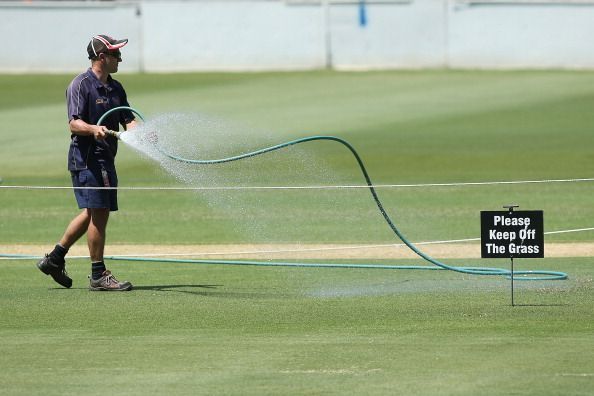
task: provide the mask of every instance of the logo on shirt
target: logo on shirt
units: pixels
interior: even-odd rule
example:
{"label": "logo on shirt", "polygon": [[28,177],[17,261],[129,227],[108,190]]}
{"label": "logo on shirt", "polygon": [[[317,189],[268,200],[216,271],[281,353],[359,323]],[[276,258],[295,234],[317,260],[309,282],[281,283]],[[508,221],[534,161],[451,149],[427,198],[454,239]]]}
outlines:
{"label": "logo on shirt", "polygon": [[104,104],[108,103],[108,100],[103,98],[97,98],[96,100],[96,104]]}

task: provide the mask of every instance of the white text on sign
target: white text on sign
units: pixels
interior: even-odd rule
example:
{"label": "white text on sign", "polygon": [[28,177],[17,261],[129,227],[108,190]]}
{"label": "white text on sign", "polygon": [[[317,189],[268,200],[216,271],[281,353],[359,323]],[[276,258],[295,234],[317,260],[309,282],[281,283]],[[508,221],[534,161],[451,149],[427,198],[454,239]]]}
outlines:
{"label": "white text on sign", "polygon": [[530,218],[528,217],[517,217],[519,218],[512,217],[498,216],[494,216],[494,225],[497,226],[529,226],[530,224]]}

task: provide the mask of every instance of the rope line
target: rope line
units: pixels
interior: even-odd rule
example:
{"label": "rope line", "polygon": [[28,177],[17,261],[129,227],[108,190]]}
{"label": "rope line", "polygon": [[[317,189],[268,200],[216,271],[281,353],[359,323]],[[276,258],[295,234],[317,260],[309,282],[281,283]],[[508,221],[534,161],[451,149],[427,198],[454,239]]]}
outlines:
{"label": "rope line", "polygon": [[[296,249],[278,249],[256,250],[246,250],[223,252],[167,253],[133,254],[119,254],[118,257],[150,257],[154,256],[163,257],[191,257],[218,256],[251,255],[273,254],[286,253],[306,253],[336,251],[371,249],[390,248],[388,247],[399,248],[408,246],[403,243],[394,244],[394,242],[389,244],[348,245],[338,246],[320,247]],[[451,244],[480,241],[481,238],[465,238],[463,239],[442,240],[414,242],[415,245],[421,246],[447,244]],[[562,230],[544,232],[545,235],[549,235],[590,231],[594,231],[594,227],[585,228]],[[18,255],[4,254],[0,253],[0,259],[21,259],[42,258],[42,256],[28,255]],[[80,256],[68,256],[72,259],[85,259],[90,257],[87,254]]]}
{"label": "rope line", "polygon": [[479,186],[502,185],[540,184],[561,183],[594,182],[594,178],[571,178],[569,179],[518,180],[516,181],[495,181],[473,182],[428,183],[412,184],[383,184],[361,185],[315,185],[293,186],[229,186],[173,187],[145,186],[113,187],[89,187],[55,186],[15,185],[0,185],[0,189],[44,190],[116,190],[181,191],[193,191],[246,190],[318,190],[341,189],[369,189],[369,187],[378,188],[416,188],[439,187],[458,187]]}

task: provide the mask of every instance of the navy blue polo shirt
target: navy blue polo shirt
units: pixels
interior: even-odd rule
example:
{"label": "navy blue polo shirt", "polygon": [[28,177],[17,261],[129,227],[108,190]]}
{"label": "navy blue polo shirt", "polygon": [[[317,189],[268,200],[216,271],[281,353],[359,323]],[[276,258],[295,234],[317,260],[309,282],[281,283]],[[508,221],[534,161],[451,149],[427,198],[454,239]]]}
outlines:
{"label": "navy blue polo shirt", "polygon": [[[69,122],[74,119],[81,119],[89,124],[95,125],[104,113],[113,108],[121,106],[129,106],[126,93],[123,86],[109,75],[106,86],[102,84],[90,67],[87,71],[75,77],[66,90],[68,117]],[[109,136],[103,141],[96,141],[93,136],[83,136],[72,134],[68,158],[68,170],[73,171],[87,169],[95,169],[102,167],[109,169],[114,169],[114,159],[117,152],[118,142],[115,137]],[[112,113],[101,123],[109,129],[118,131],[120,125],[125,125],[135,119],[131,111],[125,110]]]}

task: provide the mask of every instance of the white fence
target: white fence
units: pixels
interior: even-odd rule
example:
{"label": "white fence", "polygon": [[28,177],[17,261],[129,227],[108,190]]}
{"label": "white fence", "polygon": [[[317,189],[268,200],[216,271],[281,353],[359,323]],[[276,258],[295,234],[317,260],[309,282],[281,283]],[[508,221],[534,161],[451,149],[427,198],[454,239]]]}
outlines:
{"label": "white fence", "polygon": [[157,72],[182,71],[301,70],[329,67],[344,69],[430,68],[594,68],[594,1],[582,0],[519,0],[513,1],[493,0],[242,0],[144,1],[81,2],[67,1],[0,1],[0,35],[4,38],[0,58],[0,72],[72,72],[88,66],[85,48],[92,35],[101,33],[130,38],[120,70]]}

